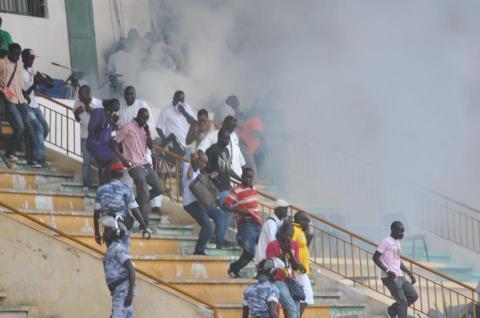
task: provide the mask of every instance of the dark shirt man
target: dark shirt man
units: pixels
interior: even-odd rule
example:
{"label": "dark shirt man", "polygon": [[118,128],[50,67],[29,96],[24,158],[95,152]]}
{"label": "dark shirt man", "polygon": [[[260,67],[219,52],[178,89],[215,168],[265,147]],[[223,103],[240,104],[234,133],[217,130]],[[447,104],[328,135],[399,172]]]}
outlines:
{"label": "dark shirt man", "polygon": [[218,133],[218,139],[217,143],[208,148],[206,152],[208,159],[207,172],[210,173],[215,172],[218,174],[213,180],[215,184],[220,192],[229,191],[231,188],[230,180],[231,172],[231,159],[230,154],[227,147],[229,143],[230,139],[230,133],[226,130],[222,128]]}

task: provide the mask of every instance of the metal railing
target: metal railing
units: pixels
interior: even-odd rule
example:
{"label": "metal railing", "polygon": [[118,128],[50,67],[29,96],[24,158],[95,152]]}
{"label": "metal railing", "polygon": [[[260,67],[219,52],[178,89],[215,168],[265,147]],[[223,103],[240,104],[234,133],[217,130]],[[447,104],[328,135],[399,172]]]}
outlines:
{"label": "metal railing", "polygon": [[55,104],[55,109],[47,105],[37,98],[38,103],[50,128],[50,131],[45,141],[52,146],[56,150],[65,154],[78,158],[78,159],[82,157],[81,146],[80,123],[76,121],[71,107],[45,95],[37,93],[37,96]]}
{"label": "metal railing", "polygon": [[[80,240],[70,235],[63,231],[59,230],[55,227],[48,225],[37,219],[3,202],[0,202],[0,206],[10,211],[14,214],[22,217],[40,227],[54,233],[58,237],[67,239],[72,242],[91,252],[93,252],[104,256],[105,252],[100,249],[83,242]],[[143,270],[135,268],[135,271],[145,277],[157,284],[162,285],[167,287],[166,291],[172,290],[187,298],[191,301],[201,304],[213,312],[215,318],[218,318],[218,309],[215,305],[177,287],[167,282],[160,278],[154,276]]]}
{"label": "metal railing", "polygon": [[16,14],[32,16],[37,17],[47,17],[47,5],[46,0],[0,0],[0,12],[4,12]]}
{"label": "metal railing", "polygon": [[480,211],[474,208],[439,194],[435,193],[435,198],[424,203],[422,210],[422,226],[427,230],[443,238],[476,252],[480,252]]}
{"label": "metal railing", "polygon": [[[311,231],[313,238],[310,248],[311,261],[325,269],[353,282],[354,286],[362,286],[382,295],[391,297],[381,281],[381,272],[373,262],[372,258],[377,246],[374,242],[338,226],[316,215],[310,213],[296,206],[291,206],[291,214],[301,211],[306,212],[312,220],[311,225]],[[459,308],[471,306],[475,309],[478,297],[474,288],[466,284],[445,275],[409,258],[402,257],[403,264],[412,271],[417,280],[416,287],[420,299],[410,308],[414,313],[418,312],[428,315],[433,318],[448,317],[463,317]],[[180,192],[181,166],[188,161],[181,157],[155,145],[153,153],[155,160],[155,168],[159,174],[167,191],[165,195],[175,202],[182,203]],[[273,203],[276,198],[261,191],[258,191],[262,216],[265,220],[273,211]],[[470,316],[476,318],[475,312]]]}

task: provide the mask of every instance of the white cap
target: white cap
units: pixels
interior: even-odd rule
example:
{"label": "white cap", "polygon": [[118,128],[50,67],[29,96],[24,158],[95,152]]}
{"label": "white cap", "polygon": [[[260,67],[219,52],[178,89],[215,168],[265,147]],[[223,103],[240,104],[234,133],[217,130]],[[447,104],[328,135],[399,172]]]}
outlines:
{"label": "white cap", "polygon": [[281,207],[288,207],[291,205],[288,202],[282,199],[278,199],[274,202],[273,207],[275,209]]}

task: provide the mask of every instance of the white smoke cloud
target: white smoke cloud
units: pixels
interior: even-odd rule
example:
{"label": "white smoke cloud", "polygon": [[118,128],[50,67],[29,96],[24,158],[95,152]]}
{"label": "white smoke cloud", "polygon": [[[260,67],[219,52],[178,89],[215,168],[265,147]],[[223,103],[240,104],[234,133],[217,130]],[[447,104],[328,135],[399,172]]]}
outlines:
{"label": "white smoke cloud", "polygon": [[167,29],[174,43],[185,52],[186,61],[184,73],[148,71],[142,73],[136,86],[141,96],[153,105],[156,113],[170,101],[174,90],[181,89],[186,92],[188,102],[197,109],[214,106],[212,101],[222,102],[228,94],[236,94],[247,109],[257,97],[266,98],[265,118],[275,117],[267,137],[269,148],[268,172],[274,176],[284,176],[276,182],[291,198],[311,207],[334,208],[360,215],[369,212],[372,216],[413,208],[408,198],[414,195],[407,190],[417,185],[442,192],[476,206],[480,206],[476,192],[480,175],[477,166],[480,158],[476,145],[479,94],[476,89],[480,79],[480,49],[478,37],[480,5],[473,1],[321,1],[305,0],[299,1],[160,0],[157,26]]}

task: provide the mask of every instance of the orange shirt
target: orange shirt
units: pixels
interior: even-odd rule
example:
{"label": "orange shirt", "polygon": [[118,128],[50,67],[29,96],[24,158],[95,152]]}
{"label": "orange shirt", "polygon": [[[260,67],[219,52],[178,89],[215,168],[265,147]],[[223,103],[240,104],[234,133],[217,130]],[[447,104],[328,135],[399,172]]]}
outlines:
{"label": "orange shirt", "polygon": [[[23,63],[20,59],[17,63],[17,67],[13,78],[9,87],[13,91],[13,96],[5,96],[9,101],[16,104],[22,104],[27,102],[23,95],[22,88],[22,78],[24,67]],[[15,63],[11,62],[7,57],[0,59],[0,79],[2,82],[2,84],[6,86],[15,68]]]}

